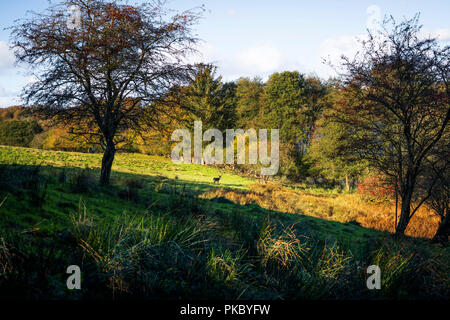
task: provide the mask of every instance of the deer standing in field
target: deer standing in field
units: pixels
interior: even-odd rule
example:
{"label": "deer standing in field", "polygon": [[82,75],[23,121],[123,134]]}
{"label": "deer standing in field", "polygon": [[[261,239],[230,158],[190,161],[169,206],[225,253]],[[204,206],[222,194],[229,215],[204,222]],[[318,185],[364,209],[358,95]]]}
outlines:
{"label": "deer standing in field", "polygon": [[213,182],[215,183],[219,183],[222,176],[221,175],[217,178],[213,178]]}

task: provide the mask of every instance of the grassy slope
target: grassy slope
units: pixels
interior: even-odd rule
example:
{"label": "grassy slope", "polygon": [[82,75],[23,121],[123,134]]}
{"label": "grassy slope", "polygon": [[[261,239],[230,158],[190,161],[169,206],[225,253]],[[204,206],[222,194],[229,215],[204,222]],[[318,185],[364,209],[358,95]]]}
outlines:
{"label": "grassy slope", "polygon": [[[27,202],[9,197],[0,211],[4,217],[0,223],[25,228],[39,228],[50,231],[55,227],[59,230],[64,227],[69,213],[77,210],[81,203],[90,209],[95,214],[100,214],[104,217],[112,217],[123,212],[137,213],[144,211],[156,201],[165,201],[166,195],[175,189],[180,192],[184,189],[195,195],[222,189],[231,190],[235,189],[245,191],[252,188],[255,180],[239,176],[220,169],[199,165],[174,164],[171,160],[163,157],[151,156],[139,154],[118,154],[113,165],[112,180],[113,188],[109,190],[98,187],[96,191],[82,195],[71,193],[66,186],[62,186],[55,181],[50,181],[44,206],[40,212],[28,207]],[[71,172],[76,172],[83,168],[88,167],[92,169],[92,176],[97,177],[102,155],[50,151],[24,148],[0,146],[0,164],[41,165],[45,175],[56,177],[61,168],[67,168],[69,178]],[[257,205],[244,205],[239,208],[250,215],[257,215],[271,213],[279,214],[279,219],[286,224],[303,224],[318,237],[323,238],[338,239],[359,243],[369,238],[384,234],[375,230],[362,228],[353,224],[332,222],[304,215],[277,212]],[[141,198],[149,198],[137,203],[121,199],[116,196],[127,179],[136,179],[143,182],[144,188],[140,190]],[[213,210],[222,210],[230,213],[236,204],[226,201],[207,201]],[[212,182],[212,178],[222,174],[220,186]],[[92,184],[97,184],[93,179]]]}
{"label": "grassy slope", "polygon": [[[27,166],[41,165],[41,174],[47,177],[48,185],[44,203],[40,209],[31,205],[28,193],[0,193],[0,202],[6,199],[0,209],[0,232],[11,229],[43,235],[55,235],[69,228],[72,213],[82,212],[85,206],[95,220],[107,224],[125,213],[132,215],[139,216],[146,212],[158,212],[159,208],[169,208],[174,194],[184,194],[199,195],[203,198],[213,198],[200,200],[208,212],[230,215],[237,209],[244,215],[251,217],[270,216],[284,226],[293,226],[297,232],[312,239],[328,243],[338,242],[352,252],[356,260],[373,243],[389,237],[388,233],[347,222],[332,221],[340,218],[329,217],[329,205],[308,211],[307,208],[316,206],[315,201],[306,202],[311,195],[303,194],[303,210],[299,211],[287,210],[281,213],[275,202],[265,205],[255,201],[248,203],[230,200],[223,192],[234,192],[240,194],[246,194],[254,188],[255,180],[242,177],[220,169],[197,165],[173,164],[170,159],[139,154],[118,154],[113,167],[112,186],[107,188],[97,187],[97,178],[102,155],[48,151],[22,148],[0,146],[0,165],[10,165],[19,164]],[[90,167],[90,174],[93,178],[89,192],[79,194],[70,189],[70,185],[57,180],[63,169],[68,182],[86,167]],[[409,244],[431,256],[439,255],[448,266],[450,250],[419,239],[409,239]],[[130,201],[117,196],[122,192],[130,179],[143,185],[138,191],[137,201]],[[268,202],[285,200],[288,204],[290,193],[274,198],[266,197]],[[220,186],[213,184],[212,177],[223,175]],[[324,194],[316,197],[328,199]],[[316,212],[322,210],[326,212]]]}
{"label": "grassy slope", "polygon": [[[114,160],[112,178],[119,178],[125,176],[122,174],[144,175],[148,177],[175,179],[191,184],[199,186],[203,184],[209,186],[213,185],[212,178],[222,174],[221,185],[225,187],[229,187],[241,189],[246,187],[252,180],[220,170],[206,166],[200,165],[175,164],[169,159],[157,156],[151,156],[140,154],[118,154]],[[87,166],[92,169],[100,169],[102,155],[98,154],[89,154],[70,152],[62,152],[14,147],[10,147],[0,146],[0,163],[5,164],[41,165],[45,166],[75,168],[83,168]]]}
{"label": "grassy slope", "polygon": [[[223,196],[225,192],[245,192],[254,187],[255,180],[237,175],[221,169],[201,165],[175,164],[168,158],[138,154],[118,154],[113,165],[112,180],[117,190],[111,192],[99,189],[99,192],[80,196],[56,185],[51,185],[48,191],[48,197],[43,209],[44,214],[42,215],[27,207],[26,203],[19,201],[6,201],[4,208],[0,209],[8,217],[6,221],[12,221],[25,228],[34,228],[40,225],[45,229],[55,226],[63,228],[68,213],[78,208],[81,200],[87,207],[104,216],[114,216],[123,212],[137,213],[144,210],[156,199],[164,198],[164,192],[154,192],[160,189],[177,188],[181,191],[184,188],[195,194],[204,193],[207,198]],[[384,212],[386,208],[382,206],[371,206],[365,203],[366,217],[378,216],[366,224],[358,219],[358,205],[361,206],[361,201],[350,195],[340,196],[297,191],[281,197],[282,205],[277,206],[273,204],[281,199],[268,199],[270,203],[266,205],[254,201],[260,205],[249,206],[244,202],[231,198],[236,203],[246,204],[240,210],[256,215],[272,210],[285,212],[279,217],[288,224],[303,222],[317,237],[336,239],[360,243],[372,238],[386,234],[372,229],[387,230],[380,221],[388,220],[390,228],[392,217]],[[74,171],[88,167],[92,169],[92,175],[98,177],[101,161],[101,155],[69,152],[61,152],[15,147],[0,146],[0,164],[42,165],[48,174],[55,176],[58,168],[70,168]],[[140,193],[152,195],[143,203],[131,203],[114,196],[126,179],[137,179],[144,182],[144,188]],[[234,204],[211,202],[213,208],[231,211]],[[212,182],[212,178],[222,174],[220,186]],[[295,205],[283,209],[283,205],[296,200]],[[368,228],[363,228],[348,222],[355,221]],[[418,220],[417,225],[424,227],[423,220]],[[430,236],[435,228],[428,228]],[[420,218],[420,211],[415,217]],[[331,210],[335,215],[330,215]]]}

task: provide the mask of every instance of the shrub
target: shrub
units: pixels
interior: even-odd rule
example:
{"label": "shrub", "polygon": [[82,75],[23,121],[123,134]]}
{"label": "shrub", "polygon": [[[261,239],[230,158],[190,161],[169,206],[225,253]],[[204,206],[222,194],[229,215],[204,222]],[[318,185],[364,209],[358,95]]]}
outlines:
{"label": "shrub", "polygon": [[387,183],[378,176],[373,174],[366,177],[362,182],[358,183],[357,188],[357,192],[362,195],[368,197],[377,199],[388,198],[388,199],[392,198],[395,192],[395,186]]}
{"label": "shrub", "polygon": [[31,121],[21,121],[13,120],[11,121],[4,121],[0,122],[0,144],[14,146],[29,147],[30,142],[33,140],[34,136],[43,131],[39,124],[35,120]]}

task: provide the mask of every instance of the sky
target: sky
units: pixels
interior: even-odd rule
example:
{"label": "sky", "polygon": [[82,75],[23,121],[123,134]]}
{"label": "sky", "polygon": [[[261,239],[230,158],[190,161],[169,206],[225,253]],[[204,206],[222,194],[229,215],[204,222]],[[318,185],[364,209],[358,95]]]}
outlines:
{"label": "sky", "polygon": [[[243,77],[252,77],[259,76],[265,80],[271,73],[289,70],[296,70],[308,75],[313,75],[326,79],[336,75],[335,70],[322,62],[324,58],[336,65],[342,54],[350,56],[356,52],[358,38],[364,38],[368,29],[377,28],[377,22],[387,15],[392,15],[397,21],[413,17],[416,13],[420,13],[420,22],[423,26],[424,33],[437,37],[443,43],[448,44],[450,40],[450,0],[392,0],[388,1],[364,0],[296,0],[167,0],[167,7],[180,11],[204,5],[206,10],[194,31],[202,41],[199,45],[199,55],[192,58],[192,62],[212,62],[218,66],[218,72],[227,82]],[[10,32],[7,28],[13,25],[15,20],[26,17],[28,11],[43,11],[48,5],[48,0],[0,0],[0,108],[20,104],[19,94],[25,85],[34,79],[25,67],[15,65],[14,56],[9,48]]]}

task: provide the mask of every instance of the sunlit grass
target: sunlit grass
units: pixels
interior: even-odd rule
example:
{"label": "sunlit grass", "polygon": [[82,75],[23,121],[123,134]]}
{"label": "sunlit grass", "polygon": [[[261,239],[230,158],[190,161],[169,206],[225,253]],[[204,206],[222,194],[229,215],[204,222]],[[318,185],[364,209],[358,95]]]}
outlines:
{"label": "sunlit grass", "polygon": [[[23,297],[25,293],[35,299],[44,297],[70,299],[75,298],[107,298],[126,297],[256,299],[332,298],[430,296],[439,297],[448,293],[448,249],[419,239],[408,238],[401,240],[393,239],[370,221],[390,221],[385,204],[367,201],[356,194],[344,194],[317,189],[287,188],[275,183],[260,184],[218,168],[193,165],[176,165],[166,158],[129,154],[118,154],[111,186],[102,187],[97,184],[99,155],[56,152],[20,148],[0,147],[0,216],[0,293]],[[87,290],[80,293],[68,292],[60,268],[75,262],[82,264]],[[379,264],[386,273],[384,282],[385,290],[376,293],[368,292],[365,285],[364,268],[371,264]],[[214,185],[211,178],[223,173],[226,184]],[[406,281],[414,275],[419,275],[417,284]]]}
{"label": "sunlit grass", "polygon": [[[378,203],[363,198],[357,193],[331,194],[317,190],[313,193],[302,190],[295,190],[272,183],[266,184],[252,184],[248,190],[233,190],[221,188],[207,191],[201,197],[208,199],[222,197],[241,205],[256,204],[267,209],[290,213],[306,215],[326,220],[347,223],[353,223],[365,227],[384,231],[395,232],[395,204],[391,202]],[[432,238],[437,228],[440,219],[424,206],[417,211],[406,231],[407,235],[417,237]]]}
{"label": "sunlit grass", "polygon": [[[246,189],[254,180],[236,175],[224,170],[203,165],[187,164],[175,164],[168,158],[157,156],[152,156],[141,154],[118,153],[115,158],[112,169],[112,178],[118,178],[119,173],[138,174],[153,177],[171,179],[176,179],[183,182],[198,183],[205,183],[214,187],[213,178],[222,175],[220,183],[222,186],[241,189]],[[10,164],[37,165],[70,168],[83,168],[87,167],[99,170],[101,166],[102,155],[71,152],[54,151],[4,146],[0,146],[0,164]]]}

